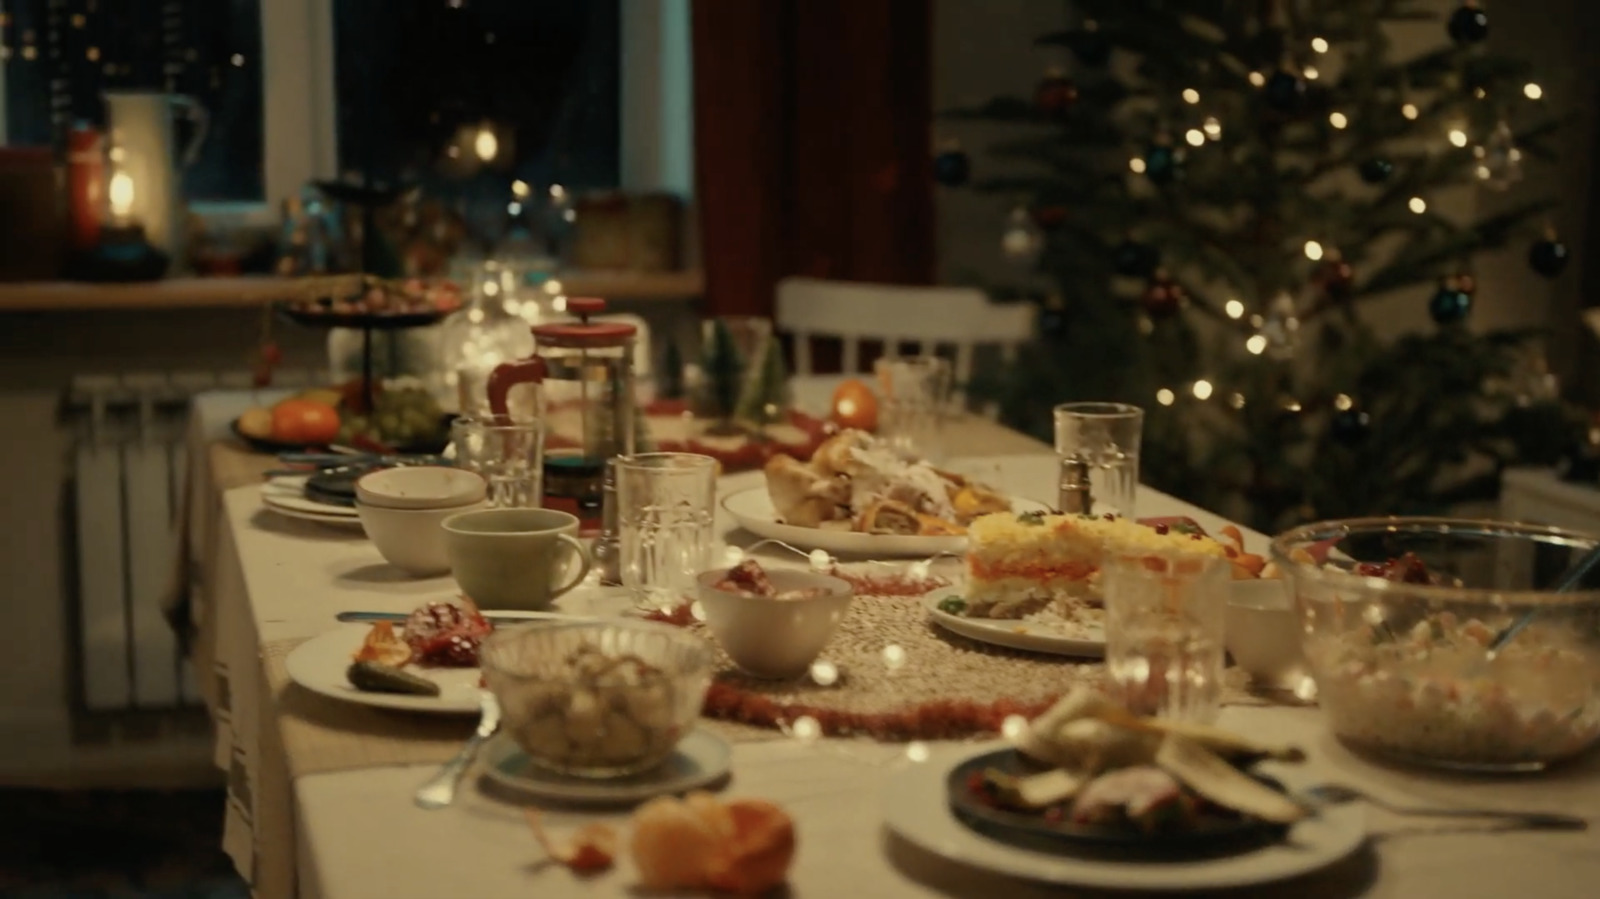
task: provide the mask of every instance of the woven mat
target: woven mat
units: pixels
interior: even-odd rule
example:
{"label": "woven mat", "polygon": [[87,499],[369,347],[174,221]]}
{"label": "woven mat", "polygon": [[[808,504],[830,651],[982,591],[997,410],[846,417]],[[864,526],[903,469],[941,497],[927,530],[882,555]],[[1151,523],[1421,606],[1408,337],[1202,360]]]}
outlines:
{"label": "woven mat", "polygon": [[[869,736],[881,740],[950,739],[997,733],[1009,716],[1034,717],[1075,685],[1101,686],[1106,680],[1104,663],[1010,650],[955,635],[931,623],[919,597],[858,595],[819,659],[823,672],[796,681],[776,682],[744,676],[719,649],[718,669],[705,709],[710,716],[791,733],[810,731],[833,736]],[[1224,676],[1223,704],[1260,704],[1245,692],[1243,673],[1231,668]],[[689,625],[711,639],[703,622]]]}

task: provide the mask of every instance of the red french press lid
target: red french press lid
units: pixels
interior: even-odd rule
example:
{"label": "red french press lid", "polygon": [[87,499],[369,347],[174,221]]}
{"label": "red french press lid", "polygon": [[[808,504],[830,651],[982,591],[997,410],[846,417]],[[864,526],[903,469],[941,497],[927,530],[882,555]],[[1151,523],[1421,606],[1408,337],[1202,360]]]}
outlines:
{"label": "red french press lid", "polygon": [[566,310],[579,317],[579,321],[544,324],[533,326],[531,331],[541,345],[559,347],[594,348],[628,346],[637,336],[637,326],[620,322],[591,322],[589,317],[604,313],[607,306],[603,298],[572,297],[567,300]]}

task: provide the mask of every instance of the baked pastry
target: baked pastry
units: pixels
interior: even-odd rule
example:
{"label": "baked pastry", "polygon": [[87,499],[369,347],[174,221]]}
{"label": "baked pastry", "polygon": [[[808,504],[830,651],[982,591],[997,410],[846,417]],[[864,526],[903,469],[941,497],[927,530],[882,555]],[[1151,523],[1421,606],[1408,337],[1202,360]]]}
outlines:
{"label": "baked pastry", "polygon": [[880,499],[869,504],[855,519],[853,530],[870,534],[909,536],[921,534],[922,524],[918,512],[907,504],[896,500]]}
{"label": "baked pastry", "polygon": [[838,517],[837,508],[849,502],[848,484],[823,476],[809,466],[789,456],[780,454],[771,458],[764,468],[769,495],[780,519],[787,524],[803,527],[818,527],[824,522]]}

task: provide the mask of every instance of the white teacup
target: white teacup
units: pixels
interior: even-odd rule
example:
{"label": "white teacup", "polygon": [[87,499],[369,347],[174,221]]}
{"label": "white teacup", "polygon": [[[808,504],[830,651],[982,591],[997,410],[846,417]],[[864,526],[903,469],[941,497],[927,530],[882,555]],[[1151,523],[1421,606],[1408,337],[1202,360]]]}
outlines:
{"label": "white teacup", "polygon": [[494,508],[467,512],[446,518],[443,525],[452,573],[465,594],[481,608],[536,611],[548,608],[552,601],[580,584],[591,569],[591,559],[585,546],[577,537],[579,522],[573,515],[555,510],[536,508]]}

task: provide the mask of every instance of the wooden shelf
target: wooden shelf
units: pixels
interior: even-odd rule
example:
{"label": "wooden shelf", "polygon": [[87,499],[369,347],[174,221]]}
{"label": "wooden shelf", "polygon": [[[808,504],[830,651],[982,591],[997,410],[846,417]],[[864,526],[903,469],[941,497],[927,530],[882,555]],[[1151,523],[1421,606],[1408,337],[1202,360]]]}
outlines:
{"label": "wooden shelf", "polygon": [[[80,282],[28,282],[0,284],[0,312],[30,312],[248,307],[269,303],[355,292],[359,282],[359,275],[332,275],[295,278],[256,276],[201,278],[177,278],[160,281],[125,284],[104,284]],[[704,288],[703,272],[697,271],[658,273],[612,272],[570,272],[555,276],[561,287],[560,292],[570,296],[598,296],[618,300],[672,300],[698,297]]]}

